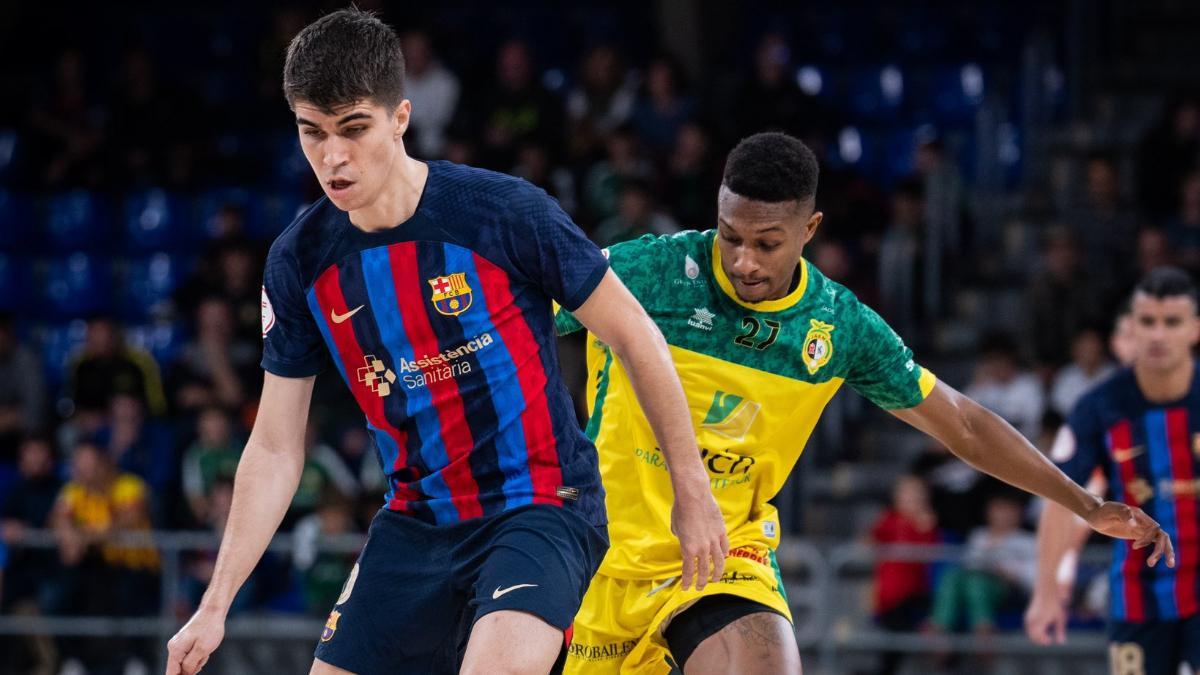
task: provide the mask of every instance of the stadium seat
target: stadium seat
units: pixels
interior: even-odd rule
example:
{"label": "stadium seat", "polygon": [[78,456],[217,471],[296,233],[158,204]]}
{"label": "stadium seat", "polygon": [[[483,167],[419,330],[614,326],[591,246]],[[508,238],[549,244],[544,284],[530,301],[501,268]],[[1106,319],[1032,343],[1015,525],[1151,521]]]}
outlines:
{"label": "stadium seat", "polygon": [[851,71],[847,79],[846,103],[849,111],[858,121],[889,121],[898,119],[905,99],[905,90],[906,84],[903,72],[894,64]]}
{"label": "stadium seat", "polygon": [[108,259],[101,255],[77,252],[64,257],[51,260],[45,266],[42,288],[42,313],[50,318],[63,319],[82,318],[111,309],[112,299],[111,267]]}
{"label": "stadium seat", "polygon": [[22,314],[31,307],[30,292],[34,286],[31,266],[25,258],[19,255],[0,253],[0,310],[18,314]]}
{"label": "stadium seat", "polygon": [[150,353],[161,367],[165,367],[176,359],[188,337],[183,325],[178,322],[154,322],[126,325],[125,334],[126,340],[129,345],[140,348]]}
{"label": "stadium seat", "polygon": [[57,393],[65,381],[67,366],[86,340],[86,323],[82,320],[76,320],[65,323],[45,325],[36,328],[31,332],[42,359],[43,372],[46,379],[48,391]]}
{"label": "stadium seat", "polygon": [[297,195],[282,193],[263,197],[261,216],[248,224],[248,235],[255,239],[267,242],[273,241],[287,226],[291,224],[298,214],[311,204],[303,200]]}
{"label": "stadium seat", "polygon": [[196,200],[193,206],[194,218],[197,229],[204,237],[211,238],[220,235],[222,210],[231,206],[240,212],[242,220],[241,231],[247,234],[262,226],[259,221],[262,216],[262,201],[257,195],[249,190],[240,188],[218,188],[203,192]]}
{"label": "stadium seat", "polygon": [[38,230],[35,210],[32,199],[22,193],[0,190],[0,252],[15,253],[24,249],[34,237],[30,236]]}
{"label": "stadium seat", "polygon": [[928,73],[927,88],[924,98],[931,104],[934,123],[957,124],[968,123],[973,120],[975,112],[984,99],[985,91],[985,79],[982,67],[974,63],[966,63],[958,66],[934,68]]}
{"label": "stadium seat", "polygon": [[122,226],[128,247],[138,251],[179,250],[199,239],[188,227],[185,209],[179,197],[162,189],[147,189],[130,194],[123,203]]}
{"label": "stadium seat", "polygon": [[89,191],[83,190],[75,190],[51,196],[46,205],[46,243],[53,252],[107,249],[111,242],[110,231],[111,222],[106,202]]}
{"label": "stadium seat", "polygon": [[164,313],[172,294],[186,277],[190,267],[188,258],[160,252],[145,257],[130,260],[121,266],[121,281],[117,294],[119,315],[128,320],[139,321]]}
{"label": "stadium seat", "polygon": [[280,188],[292,190],[298,189],[304,185],[306,181],[313,180],[312,170],[300,147],[299,139],[295,133],[278,136],[272,143],[272,153],[274,160],[272,167],[273,174],[272,179]]}

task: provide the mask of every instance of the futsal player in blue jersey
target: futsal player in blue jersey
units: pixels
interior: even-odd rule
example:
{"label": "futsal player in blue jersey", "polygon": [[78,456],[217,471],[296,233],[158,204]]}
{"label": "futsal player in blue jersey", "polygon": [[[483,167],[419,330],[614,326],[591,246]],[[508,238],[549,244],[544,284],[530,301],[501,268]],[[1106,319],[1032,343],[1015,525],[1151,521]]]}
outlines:
{"label": "futsal player in blue jersey", "polygon": [[257,419],[238,468],[232,509],[211,583],[197,612],[170,642],[167,674],[197,672],[220,642],[229,603],[263,552],[296,490],[303,460],[303,437],[314,377],[331,360],[365,413],[390,488],[365,545],[319,638],[312,673],[548,673],[560,662],[574,614],[607,548],[605,509],[595,448],[580,431],[557,365],[552,301],[559,302],[609,345],[626,365],[670,466],[675,498],[673,521],[686,563],[685,578],[700,587],[720,578],[729,541],[698,452],[687,404],[659,330],[608,268],[607,260],[546,193],[517,178],[444,162],[421,162],[406,156],[402,138],[410,119],[410,103],[403,99],[403,60],[395,33],[371,15],[351,8],[325,16],[302,30],[288,47],[283,88],[296,118],[304,151],[326,194],[278,237],[267,259],[262,300],[265,380]]}
{"label": "futsal player in blue jersey", "polygon": [[[1137,286],[1131,300],[1133,341],[1136,345],[1133,367],[1121,370],[1080,399],[1055,443],[1051,455],[1067,475],[1082,483],[1092,478],[1096,490],[1110,489],[1114,499],[1140,508],[1160,523],[1171,539],[1178,557],[1176,566],[1151,566],[1157,557],[1124,541],[1115,541],[1109,575],[1111,672],[1117,675],[1174,675],[1184,662],[1200,673],[1200,394],[1200,372],[1192,352],[1200,337],[1196,289],[1186,271],[1161,267],[1148,274]],[[1069,585],[1057,578],[1065,557],[1069,573],[1084,538],[1074,516],[1057,505],[1048,503],[1038,528],[1038,579],[1026,618],[1027,633],[1038,643],[1064,642]]]}

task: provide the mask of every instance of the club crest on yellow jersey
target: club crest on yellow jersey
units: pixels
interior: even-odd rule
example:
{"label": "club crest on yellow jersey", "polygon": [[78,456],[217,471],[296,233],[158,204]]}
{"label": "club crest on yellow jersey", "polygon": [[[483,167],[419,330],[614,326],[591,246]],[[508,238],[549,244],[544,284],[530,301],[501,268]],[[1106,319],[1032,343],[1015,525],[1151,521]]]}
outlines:
{"label": "club crest on yellow jersey", "polygon": [[831,333],[835,328],[832,324],[828,324],[812,318],[810,322],[811,327],[805,337],[803,359],[809,374],[816,374],[819,369],[828,363],[832,356],[833,350]]}
{"label": "club crest on yellow jersey", "polygon": [[432,288],[431,300],[439,313],[448,316],[457,316],[470,308],[473,300],[473,291],[467,282],[465,273],[454,273],[447,276],[440,276],[427,280]]}

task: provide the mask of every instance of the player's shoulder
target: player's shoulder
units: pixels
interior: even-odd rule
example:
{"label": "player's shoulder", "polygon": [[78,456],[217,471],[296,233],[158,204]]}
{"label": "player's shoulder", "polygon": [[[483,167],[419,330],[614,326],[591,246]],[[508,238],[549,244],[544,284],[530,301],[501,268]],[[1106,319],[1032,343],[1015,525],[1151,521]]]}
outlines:
{"label": "player's shoulder", "polygon": [[715,235],[715,230],[704,231],[684,230],[676,233],[662,235],[648,234],[626,241],[610,245],[607,249],[610,254],[670,256],[675,255],[690,256],[696,259],[707,258]]}
{"label": "player's shoulder", "polygon": [[335,206],[328,198],[323,196],[315,202],[299,212],[290,224],[276,237],[269,249],[268,259],[284,256],[297,256],[300,252],[319,247],[320,242],[332,240],[347,221],[347,215]]}
{"label": "player's shoulder", "polygon": [[484,211],[490,215],[543,207],[552,200],[544,190],[521,178],[486,169],[442,160],[428,162],[431,178],[437,192],[435,199],[443,206],[460,209]]}
{"label": "player's shoulder", "polygon": [[1119,407],[1124,401],[1137,397],[1140,393],[1132,368],[1124,367],[1118,370],[1082,395],[1076,404],[1072,412],[1072,417],[1077,420],[1096,417],[1100,415],[1105,411]]}
{"label": "player's shoulder", "polygon": [[865,318],[882,321],[872,310],[864,317],[863,312],[870,309],[850,288],[828,277],[814,264],[806,259],[801,260],[806,267],[806,300],[817,306],[819,313],[831,316],[838,320],[859,323]]}

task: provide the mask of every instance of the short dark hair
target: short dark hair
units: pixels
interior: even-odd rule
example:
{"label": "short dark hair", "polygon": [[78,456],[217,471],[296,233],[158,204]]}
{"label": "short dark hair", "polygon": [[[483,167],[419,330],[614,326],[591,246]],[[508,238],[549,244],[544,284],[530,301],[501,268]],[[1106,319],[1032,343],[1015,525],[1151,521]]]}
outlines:
{"label": "short dark hair", "polygon": [[1197,289],[1190,275],[1185,271],[1179,268],[1171,266],[1162,266],[1153,269],[1142,278],[1135,287],[1135,293],[1140,292],[1154,298],[1161,299],[1171,297],[1185,296],[1189,298],[1200,307],[1200,302],[1197,302]]}
{"label": "short dark hair", "polygon": [[731,191],[743,197],[758,201],[775,203],[790,201],[803,201],[816,197],[819,169],[817,160],[813,152],[800,140],[787,134],[776,132],[766,132],[752,135],[740,141],[728,156],[723,177],[722,184]]}
{"label": "short dark hair", "polygon": [[352,7],[330,13],[311,23],[298,33],[288,46],[283,75],[283,91],[290,107],[294,108],[297,101],[309,103],[328,112],[364,98],[391,110],[403,100],[405,69],[400,39],[392,28],[385,24],[372,13]]}

